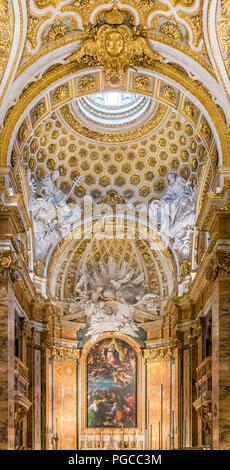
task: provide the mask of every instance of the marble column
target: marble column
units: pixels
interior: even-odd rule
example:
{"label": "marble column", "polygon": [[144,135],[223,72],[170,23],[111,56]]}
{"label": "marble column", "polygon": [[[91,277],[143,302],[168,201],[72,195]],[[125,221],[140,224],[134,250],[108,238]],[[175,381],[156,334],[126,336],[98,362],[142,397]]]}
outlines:
{"label": "marble column", "polygon": [[49,434],[52,430],[50,426],[51,421],[50,417],[52,413],[52,370],[53,366],[50,348],[47,343],[48,339],[46,331],[43,331],[41,338],[42,342],[41,359],[41,427],[42,431],[41,442],[41,446],[42,450],[46,450],[50,448],[50,443]]}
{"label": "marble column", "polygon": [[182,447],[191,447],[191,409],[192,405],[191,396],[191,373],[190,352],[190,348],[187,346],[183,351],[183,421],[182,425],[183,429]]}
{"label": "marble column", "polygon": [[35,344],[34,345],[34,450],[41,450],[41,335],[40,331],[35,329],[34,336],[34,340]]}
{"label": "marble column", "polygon": [[33,372],[34,368],[33,351],[33,341],[34,343],[33,334],[33,330],[32,326],[29,333],[27,336],[27,355],[28,377],[29,384],[28,391],[28,398],[32,404],[28,412],[27,419],[27,446],[29,449],[33,449],[33,410],[34,406],[33,399]]}
{"label": "marble column", "polygon": [[76,404],[77,394],[76,372],[77,360],[74,356],[73,358],[59,357],[56,355],[53,362],[53,421],[52,426],[54,434],[58,436],[59,440],[57,445],[59,450],[76,449],[77,447],[76,436],[77,419]]}
{"label": "marble column", "polygon": [[[146,449],[153,450],[151,449],[170,450],[170,437],[172,414],[172,410],[175,409],[175,405],[172,394],[172,388],[175,382],[174,369],[171,365],[171,359],[170,350],[169,346],[164,348],[146,349],[144,354],[146,359],[147,369],[147,430]],[[170,378],[170,372],[171,374],[171,381]]]}
{"label": "marble column", "polygon": [[6,449],[10,450],[14,449],[14,293],[10,280],[6,280],[2,282],[0,280],[0,450]]}
{"label": "marble column", "polygon": [[216,286],[213,294],[212,307],[212,342],[213,346],[212,355],[212,424],[213,448],[223,450],[230,449],[230,279],[228,275],[226,279],[218,277],[216,281]]}
{"label": "marble column", "polygon": [[41,340],[40,338],[41,332],[34,327],[31,335],[28,340],[28,351],[27,356],[28,364],[29,382],[28,397],[32,404],[32,405],[28,413],[28,422],[27,441],[28,447],[37,450],[41,450]]}
{"label": "marble column", "polygon": [[194,446],[198,446],[198,414],[193,404],[197,398],[197,392],[196,383],[197,377],[198,355],[198,344],[199,338],[195,338],[195,340],[191,342],[190,346],[191,362],[191,385],[192,401],[191,405],[192,409],[192,419],[191,434],[192,432],[191,439],[191,446],[196,447]]}

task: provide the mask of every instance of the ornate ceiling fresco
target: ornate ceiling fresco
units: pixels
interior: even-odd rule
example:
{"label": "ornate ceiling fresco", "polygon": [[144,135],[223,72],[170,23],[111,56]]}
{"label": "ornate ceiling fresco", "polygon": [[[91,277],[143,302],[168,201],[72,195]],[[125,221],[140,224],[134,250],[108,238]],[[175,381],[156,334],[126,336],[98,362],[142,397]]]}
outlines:
{"label": "ornate ceiling fresco", "polygon": [[[142,272],[150,293],[159,297],[158,313],[162,311],[163,299],[176,292],[177,286],[194,268],[195,221],[206,193],[220,187],[224,166],[229,166],[230,145],[229,132],[229,2],[203,0],[129,0],[122,2],[83,0],[19,0],[12,1],[0,0],[0,47],[1,125],[0,144],[1,166],[11,165],[13,174],[4,176],[5,202],[10,205],[16,194],[21,194],[16,203],[22,212],[28,209],[35,243],[32,259],[36,268],[31,267],[37,287],[44,296],[49,295],[61,304],[62,312],[66,314],[69,309],[67,300],[73,296],[83,270],[91,271],[100,259],[106,266],[111,255],[123,273],[122,262],[126,261],[134,271],[132,280]],[[136,209],[143,203],[150,205],[153,212],[156,200],[180,205],[179,195],[186,202],[185,207],[175,215],[170,234],[164,233],[168,246],[158,249],[164,235],[154,239],[153,232],[145,239],[133,229],[133,240],[97,240],[96,231],[91,238],[80,230],[86,223],[84,196],[91,196],[94,208],[101,204],[132,203]],[[175,223],[184,215],[186,223]],[[109,223],[116,225],[113,212]],[[64,214],[63,200],[66,204]]]}

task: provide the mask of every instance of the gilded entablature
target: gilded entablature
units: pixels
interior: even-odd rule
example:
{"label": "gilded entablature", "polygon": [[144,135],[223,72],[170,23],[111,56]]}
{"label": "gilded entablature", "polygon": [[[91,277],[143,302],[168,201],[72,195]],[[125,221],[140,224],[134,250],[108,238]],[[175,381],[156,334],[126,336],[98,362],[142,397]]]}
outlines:
{"label": "gilded entablature", "polygon": [[56,360],[70,361],[77,360],[80,358],[80,351],[76,349],[65,348],[61,347],[53,347],[52,352],[52,357]]}
{"label": "gilded entablature", "polygon": [[164,347],[163,347],[151,349],[145,349],[144,352],[144,358],[147,364],[150,364],[156,362],[169,361],[171,356],[170,347],[168,346]]}

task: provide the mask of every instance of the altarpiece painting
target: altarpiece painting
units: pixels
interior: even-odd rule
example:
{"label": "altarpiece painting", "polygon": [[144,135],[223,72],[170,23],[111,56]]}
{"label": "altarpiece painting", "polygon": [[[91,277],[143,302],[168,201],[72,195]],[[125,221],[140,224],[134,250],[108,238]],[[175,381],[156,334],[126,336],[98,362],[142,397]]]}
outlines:
{"label": "altarpiece painting", "polygon": [[122,340],[112,338],[108,338],[98,342],[89,351],[87,363],[87,421],[88,427],[97,427],[104,428],[109,427],[118,428],[123,426],[127,428],[136,428],[136,355],[130,345]]}

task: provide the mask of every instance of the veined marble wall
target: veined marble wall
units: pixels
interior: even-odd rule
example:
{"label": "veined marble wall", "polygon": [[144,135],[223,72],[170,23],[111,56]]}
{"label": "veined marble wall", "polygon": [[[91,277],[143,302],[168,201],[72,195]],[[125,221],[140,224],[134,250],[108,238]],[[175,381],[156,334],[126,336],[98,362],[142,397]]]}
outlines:
{"label": "veined marble wall", "polygon": [[175,372],[175,361],[173,360],[170,367],[170,357],[169,360],[149,362],[146,367],[147,367],[147,419],[148,423],[147,442],[146,449],[161,449],[163,450],[170,449],[170,437],[171,439],[171,447],[172,445],[174,431],[174,447],[177,447],[177,414],[176,395]]}
{"label": "veined marble wall", "polygon": [[[60,450],[77,449],[77,444],[76,440],[77,436],[77,411],[76,392],[77,394],[76,360],[59,360],[53,359],[53,383],[50,381],[51,391],[51,399],[54,402],[50,404],[50,412],[49,414],[52,421],[53,418],[53,432],[58,435],[58,449]],[[52,428],[52,422],[49,423],[49,428]]]}
{"label": "veined marble wall", "polygon": [[0,348],[1,352],[0,357],[0,450],[7,449],[11,450],[14,449],[14,296],[12,288],[8,281],[0,283]]}
{"label": "veined marble wall", "polygon": [[213,340],[212,363],[212,408],[213,416],[212,420],[213,446],[216,449],[229,449],[230,447],[230,388],[230,288],[229,279],[219,281],[213,294],[212,309]]}
{"label": "veined marble wall", "polygon": [[40,332],[35,331],[34,336],[35,345],[34,352],[34,448],[38,450],[41,449],[41,351],[40,349],[41,345]]}

